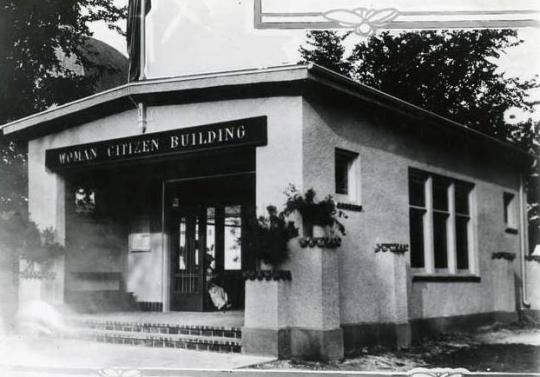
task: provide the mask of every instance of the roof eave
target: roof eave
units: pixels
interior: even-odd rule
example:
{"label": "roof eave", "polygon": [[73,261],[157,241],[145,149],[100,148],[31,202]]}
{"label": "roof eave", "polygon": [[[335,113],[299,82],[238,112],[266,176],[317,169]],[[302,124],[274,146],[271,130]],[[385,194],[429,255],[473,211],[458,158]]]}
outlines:
{"label": "roof eave", "polygon": [[285,82],[303,80],[307,78],[307,65],[292,65],[260,69],[242,70],[203,74],[153,79],[129,83],[119,87],[76,100],[8,123],[0,127],[1,135],[13,135],[24,131],[43,123],[52,122],[66,116],[92,108],[101,106],[111,102],[126,99],[131,100],[135,98],[155,94],[179,92],[192,89],[208,89],[214,87],[233,85],[244,85],[258,83],[281,81]]}
{"label": "roof eave", "polygon": [[[527,152],[509,143],[485,134],[454,121],[429,111],[396,97],[360,83],[333,71],[315,64],[309,64],[310,75],[309,79],[334,88],[344,93],[374,104],[394,111],[398,111],[409,116],[420,119],[434,126],[449,129],[455,132],[472,137],[487,143],[491,143],[499,147],[517,154],[524,158],[531,160],[538,159],[535,155]],[[327,83],[332,80],[335,84]]]}

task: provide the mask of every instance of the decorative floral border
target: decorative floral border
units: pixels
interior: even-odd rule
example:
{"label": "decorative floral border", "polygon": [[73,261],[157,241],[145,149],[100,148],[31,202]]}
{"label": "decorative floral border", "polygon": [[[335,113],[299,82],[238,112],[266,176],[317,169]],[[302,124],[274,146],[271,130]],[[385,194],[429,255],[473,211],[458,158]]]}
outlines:
{"label": "decorative floral border", "polygon": [[496,260],[498,259],[502,259],[510,261],[513,261],[516,257],[516,253],[508,252],[495,252],[493,253],[492,254],[492,259]]}
{"label": "decorative floral border", "polygon": [[255,280],[261,281],[265,280],[268,281],[277,281],[281,280],[286,281],[292,281],[292,275],[290,271],[281,271],[263,270],[259,271],[251,270],[249,271],[244,271],[243,276],[244,280],[254,281]]}
{"label": "decorative floral border", "polygon": [[338,202],[335,206],[339,209],[352,211],[361,212],[363,208],[361,205],[354,204],[350,203]]}
{"label": "decorative floral border", "polygon": [[342,242],[341,238],[337,237],[304,237],[299,239],[299,243],[302,248],[308,248],[306,247],[312,248],[316,247],[321,248],[336,249],[340,247]]}
{"label": "decorative floral border", "polygon": [[505,28],[538,27],[540,11],[533,9],[501,10],[425,11],[421,10],[415,11],[403,11],[393,8],[377,9],[360,7],[353,9],[329,9],[323,12],[263,12],[263,0],[255,0],[254,23],[256,29],[348,29],[362,36],[369,36],[381,29],[437,29],[460,28]]}
{"label": "decorative floral border", "polygon": [[530,256],[526,256],[525,259],[530,262],[532,261],[539,262],[540,264],[540,256],[534,255],[528,255]]}
{"label": "decorative floral border", "polygon": [[472,373],[466,369],[462,368],[458,368],[454,369],[450,368],[435,368],[431,369],[423,368],[415,368],[410,371],[406,373],[410,377],[462,377],[465,375]]}
{"label": "decorative floral border", "polygon": [[405,253],[409,251],[409,245],[407,244],[391,243],[384,243],[382,244],[376,244],[375,249],[375,253],[380,252],[389,252],[387,251],[394,253]]}
{"label": "decorative floral border", "polygon": [[50,280],[55,279],[56,275],[54,272],[33,271],[23,271],[25,272],[20,272],[21,277],[25,279]]}

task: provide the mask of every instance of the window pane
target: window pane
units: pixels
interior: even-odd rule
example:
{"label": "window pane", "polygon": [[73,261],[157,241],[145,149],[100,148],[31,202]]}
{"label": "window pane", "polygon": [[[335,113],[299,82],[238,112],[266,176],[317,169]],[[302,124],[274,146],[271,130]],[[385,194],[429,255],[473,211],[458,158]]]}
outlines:
{"label": "window pane", "polygon": [[410,241],[411,263],[411,267],[416,268],[424,268],[424,231],[423,220],[425,212],[426,211],[418,209],[410,208]]}
{"label": "window pane", "polygon": [[503,197],[504,201],[504,218],[505,224],[509,227],[517,227],[517,212],[515,208],[516,203],[515,202],[515,196],[510,193],[504,193]]}
{"label": "window pane", "polygon": [[433,180],[433,207],[437,210],[448,211],[448,182],[440,178],[435,177]]}
{"label": "window pane", "polygon": [[468,226],[469,218],[464,216],[456,216],[456,246],[457,268],[460,269],[469,269],[468,256]]}
{"label": "window pane", "polygon": [[179,227],[179,242],[178,265],[178,270],[186,270],[187,245],[186,240],[186,218],[182,217],[180,221]]}
{"label": "window pane", "polygon": [[448,215],[441,213],[434,213],[433,215],[434,225],[433,223],[434,239],[434,260],[436,269],[448,268],[447,248],[447,221]]}
{"label": "window pane", "polygon": [[94,213],[96,208],[95,189],[84,187],[78,187],[75,192],[75,213]]}
{"label": "window pane", "polygon": [[216,253],[216,231],[215,212],[215,208],[208,207],[207,210],[206,238],[206,244],[205,265],[207,277],[211,278],[216,267],[215,263]]}
{"label": "window pane", "polygon": [[224,235],[225,240],[224,267],[227,270],[241,270],[241,248],[239,240],[241,236],[241,206],[227,206],[225,209],[225,215],[224,226],[225,224]]}
{"label": "window pane", "polygon": [[469,205],[469,198],[470,188],[467,186],[462,184],[456,183],[455,186],[455,208],[456,212],[462,214],[470,214]]}
{"label": "window pane", "polygon": [[335,175],[336,189],[336,193],[341,194],[348,194],[348,178],[349,162],[349,158],[338,152],[335,152]]}
{"label": "window pane", "polygon": [[409,203],[414,206],[425,207],[425,179],[418,177],[411,176],[409,180]]}

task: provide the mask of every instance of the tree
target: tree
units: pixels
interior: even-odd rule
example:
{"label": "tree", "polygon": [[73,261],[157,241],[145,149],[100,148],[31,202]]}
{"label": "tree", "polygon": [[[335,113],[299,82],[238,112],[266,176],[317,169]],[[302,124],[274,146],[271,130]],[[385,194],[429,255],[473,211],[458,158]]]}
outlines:
{"label": "tree", "polygon": [[351,62],[345,59],[345,48],[343,45],[344,40],[348,37],[350,33],[348,33],[341,35],[335,32],[329,31],[309,31],[307,41],[308,47],[300,47],[300,53],[304,61],[311,61],[343,75],[350,75],[353,68]]}
{"label": "tree", "polygon": [[[114,23],[125,17],[128,9],[116,7],[113,0],[51,0],[45,1],[23,0],[4,0],[0,6],[0,125],[46,109],[54,105],[59,105],[92,94],[98,77],[108,67],[97,67],[84,51],[86,39],[92,35],[87,25],[92,21],[105,20],[113,29],[120,30]],[[0,174],[11,179],[2,179],[0,186],[0,211],[25,210],[26,174],[25,145],[0,136]],[[82,75],[62,63],[62,55],[75,57],[77,63],[86,68],[92,68],[94,75]]]}
{"label": "tree", "polygon": [[82,76],[63,66],[59,54],[59,49],[68,56],[75,55],[83,65],[91,63],[80,53],[86,39],[92,35],[87,23],[98,20],[105,20],[115,29],[114,22],[126,16],[126,9],[115,7],[112,0],[53,0],[45,1],[19,0],[3,1],[1,8],[0,39],[1,84],[0,89],[0,123],[20,118],[36,112],[44,110],[54,104],[61,104],[90,94],[92,90],[92,83],[88,77]]}
{"label": "tree", "polygon": [[[516,30],[479,30],[471,31],[455,30],[451,31],[425,31],[394,34],[384,32],[355,45],[350,56],[345,56],[344,41],[350,35],[331,31],[312,31],[307,33],[307,45],[299,49],[303,62],[311,61],[350,77],[367,85],[453,120],[484,133],[512,143],[539,156],[540,136],[540,125],[532,120],[517,122],[506,119],[509,109],[518,108],[526,114],[533,112],[533,103],[527,101],[527,91],[540,85],[536,79],[526,81],[513,77],[508,77],[499,71],[495,59],[506,50],[523,42],[517,38]],[[540,242],[539,169],[537,164],[531,171],[528,180],[530,233],[535,242]]]}

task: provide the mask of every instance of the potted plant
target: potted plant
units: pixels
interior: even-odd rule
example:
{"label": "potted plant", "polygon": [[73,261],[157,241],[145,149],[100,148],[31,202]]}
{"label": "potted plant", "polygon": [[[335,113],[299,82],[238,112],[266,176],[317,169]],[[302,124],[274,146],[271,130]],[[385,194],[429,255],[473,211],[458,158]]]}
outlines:
{"label": "potted plant", "polygon": [[304,224],[305,232],[313,237],[317,237],[334,236],[338,231],[342,236],[346,234],[344,225],[338,219],[347,217],[344,212],[338,209],[330,194],[321,201],[316,200],[316,194],[313,189],[309,189],[302,195],[295,187],[291,185],[286,192],[288,198],[283,213],[287,216],[295,212],[300,214]]}
{"label": "potted plant", "polygon": [[278,266],[289,258],[289,249],[288,244],[290,240],[298,236],[298,230],[292,221],[288,221],[284,212],[279,212],[275,206],[267,206],[267,216],[260,216],[248,224],[248,228],[246,234],[239,242],[243,242],[245,247],[254,252],[258,261],[257,266],[259,271],[263,265],[269,266],[273,270]]}

